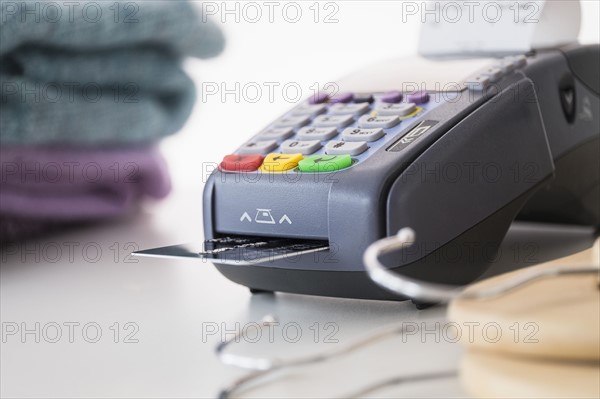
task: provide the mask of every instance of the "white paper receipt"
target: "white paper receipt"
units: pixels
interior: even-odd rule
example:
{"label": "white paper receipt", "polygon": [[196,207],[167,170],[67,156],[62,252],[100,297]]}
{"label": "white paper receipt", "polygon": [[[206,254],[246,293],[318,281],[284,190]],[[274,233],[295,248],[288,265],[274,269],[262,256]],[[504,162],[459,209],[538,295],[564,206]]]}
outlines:
{"label": "white paper receipt", "polygon": [[502,55],[527,52],[533,49],[555,47],[576,41],[579,33],[581,21],[581,10],[579,1],[565,0],[555,0],[549,1],[531,0],[529,1],[450,1],[406,2],[402,8],[404,22],[408,22],[412,18],[419,18],[422,25],[419,47],[419,53],[426,57],[445,56]]}

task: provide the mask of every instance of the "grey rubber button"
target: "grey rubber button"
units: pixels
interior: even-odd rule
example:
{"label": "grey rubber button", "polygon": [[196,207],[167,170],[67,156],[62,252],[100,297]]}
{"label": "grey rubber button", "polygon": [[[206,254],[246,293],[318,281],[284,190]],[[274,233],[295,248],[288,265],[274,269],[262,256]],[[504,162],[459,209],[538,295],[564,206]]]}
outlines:
{"label": "grey rubber button", "polygon": [[353,155],[358,155],[362,153],[368,149],[367,143],[363,141],[359,142],[339,141],[330,141],[325,147],[326,154],[331,155],[346,155],[344,154]]}
{"label": "grey rubber button", "polygon": [[371,142],[381,139],[385,134],[382,128],[378,128],[372,129],[352,128],[348,128],[343,131],[341,136],[344,141],[362,141]]}
{"label": "grey rubber button", "polygon": [[358,121],[359,127],[364,128],[390,128],[395,126],[400,123],[400,119],[394,115],[387,116],[379,115],[375,116],[367,115],[363,115]]}

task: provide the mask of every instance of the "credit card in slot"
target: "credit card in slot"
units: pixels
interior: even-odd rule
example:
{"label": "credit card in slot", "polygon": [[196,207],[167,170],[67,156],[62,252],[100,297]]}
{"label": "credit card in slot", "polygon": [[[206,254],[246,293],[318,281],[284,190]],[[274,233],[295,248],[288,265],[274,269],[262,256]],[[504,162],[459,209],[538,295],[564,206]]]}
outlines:
{"label": "credit card in slot", "polygon": [[207,240],[200,244],[189,244],[170,246],[134,252],[132,255],[146,257],[203,259],[216,263],[239,265],[249,265],[258,263],[271,262],[283,259],[293,259],[299,255],[329,250],[328,242],[317,240],[306,240],[283,238],[247,236],[228,236]]}
{"label": "credit card in slot", "polygon": [[329,246],[326,241],[312,240],[304,240],[284,238],[262,237],[230,236],[205,241],[203,250],[199,254],[199,256],[217,263],[242,265],[269,262],[282,259],[291,259],[303,254],[328,250]]}

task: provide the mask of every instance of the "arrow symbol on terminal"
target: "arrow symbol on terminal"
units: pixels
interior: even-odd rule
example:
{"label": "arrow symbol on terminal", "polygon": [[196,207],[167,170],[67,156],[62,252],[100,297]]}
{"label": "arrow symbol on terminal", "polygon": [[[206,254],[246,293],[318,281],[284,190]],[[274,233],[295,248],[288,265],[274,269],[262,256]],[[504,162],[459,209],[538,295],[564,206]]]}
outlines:
{"label": "arrow symbol on terminal", "polygon": [[327,158],[318,158],[312,161],[315,163],[325,162],[333,160],[337,158],[334,156],[333,157]]}
{"label": "arrow symbol on terminal", "polygon": [[287,215],[283,215],[279,221],[279,224],[281,224],[285,221],[289,224],[290,224],[291,226],[292,222],[288,216]]}
{"label": "arrow symbol on terminal", "polygon": [[248,220],[246,221],[251,222],[252,222],[252,220],[247,212],[244,212],[240,219],[240,221]]}

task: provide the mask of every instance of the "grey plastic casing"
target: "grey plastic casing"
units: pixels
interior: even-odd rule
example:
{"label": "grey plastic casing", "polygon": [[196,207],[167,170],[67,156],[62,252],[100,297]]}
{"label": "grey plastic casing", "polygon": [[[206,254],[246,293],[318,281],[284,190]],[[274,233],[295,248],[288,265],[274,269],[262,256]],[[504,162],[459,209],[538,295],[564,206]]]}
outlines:
{"label": "grey plastic casing", "polygon": [[[590,219],[580,220],[581,212],[561,214],[560,208],[538,213],[536,208],[526,209],[532,198],[543,204],[552,196],[555,162],[581,150],[596,157],[600,127],[597,111],[600,105],[598,93],[574,76],[577,104],[590,106],[593,113],[590,120],[578,108],[578,116],[571,124],[566,120],[557,94],[559,82],[566,76],[573,76],[568,57],[556,50],[528,56],[528,66],[507,76],[485,94],[464,90],[456,101],[445,101],[402,130],[391,142],[395,143],[424,120],[437,122],[426,133],[400,151],[393,151],[387,146],[351,168],[330,173],[248,174],[213,172],[206,185],[203,198],[205,239],[233,235],[320,239],[328,242],[331,250],[249,266],[216,264],[217,268],[230,279],[253,289],[376,299],[396,299],[373,285],[366,276],[362,262],[363,251],[375,240],[394,234],[402,227],[411,227],[417,234],[417,246],[385,259],[392,268],[402,268],[402,272],[425,280],[459,284],[467,283],[481,275],[495,258],[500,243],[512,221],[521,212],[524,218],[555,220],[596,226],[600,225],[600,213],[593,201],[598,199],[598,169],[586,158],[583,165],[575,165],[576,172],[585,169],[587,187],[572,187],[570,181],[578,181],[578,176],[563,178],[559,192],[569,191],[568,200],[585,210]],[[276,215],[288,215],[294,223],[272,224],[242,223],[240,214],[268,208]],[[596,45],[590,51],[599,53]]]}

